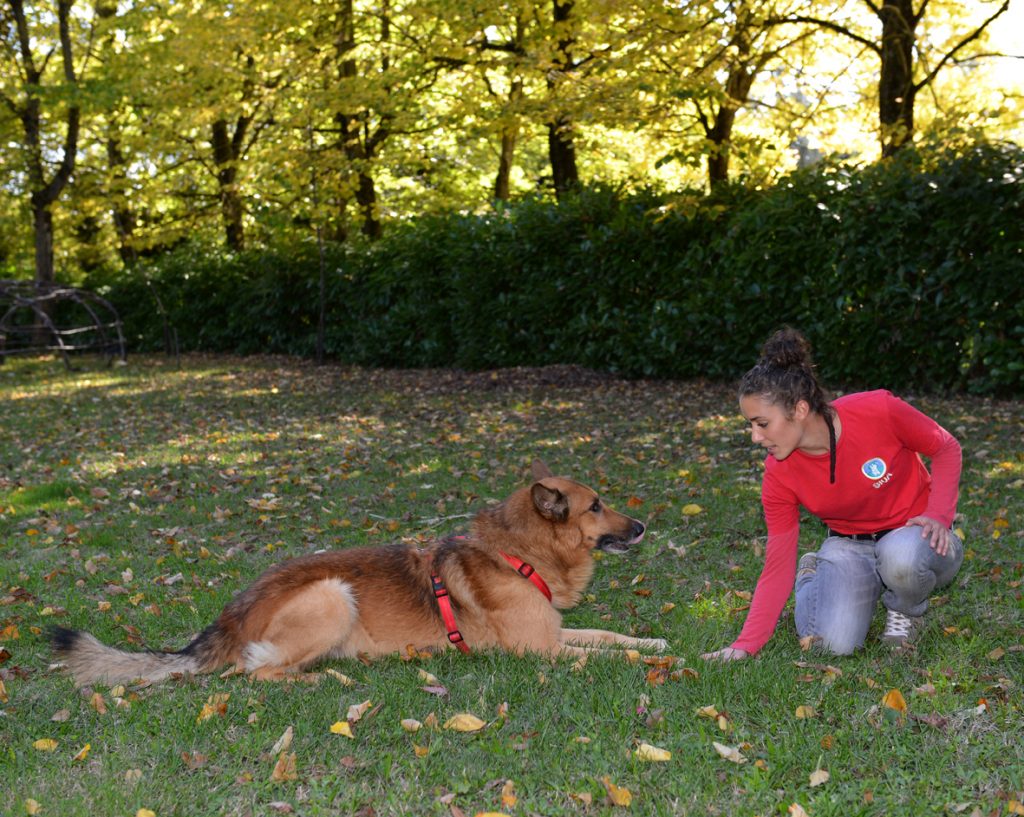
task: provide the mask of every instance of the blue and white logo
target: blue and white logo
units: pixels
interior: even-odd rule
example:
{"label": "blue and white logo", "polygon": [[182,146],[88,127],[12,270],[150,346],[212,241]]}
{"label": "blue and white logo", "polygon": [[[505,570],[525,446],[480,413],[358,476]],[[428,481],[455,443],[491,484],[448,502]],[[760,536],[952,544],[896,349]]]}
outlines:
{"label": "blue and white logo", "polygon": [[879,480],[887,473],[887,465],[884,460],[876,457],[864,462],[861,468],[864,475],[871,480]]}

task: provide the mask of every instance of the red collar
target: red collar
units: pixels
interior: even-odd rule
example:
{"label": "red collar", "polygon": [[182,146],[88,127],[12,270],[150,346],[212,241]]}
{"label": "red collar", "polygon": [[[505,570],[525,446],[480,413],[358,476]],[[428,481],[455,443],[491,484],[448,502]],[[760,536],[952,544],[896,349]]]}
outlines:
{"label": "red collar", "polygon": [[548,586],[541,576],[536,572],[533,566],[516,557],[500,551],[500,555],[516,569],[519,574],[528,579],[539,589],[549,602],[552,601],[552,595]]}

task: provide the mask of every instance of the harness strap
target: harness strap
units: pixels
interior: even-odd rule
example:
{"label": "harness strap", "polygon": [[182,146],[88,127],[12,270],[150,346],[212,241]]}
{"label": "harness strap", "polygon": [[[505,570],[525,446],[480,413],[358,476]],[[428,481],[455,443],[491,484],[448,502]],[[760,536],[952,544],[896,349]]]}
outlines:
{"label": "harness strap", "polygon": [[447,631],[447,636],[450,642],[464,653],[468,654],[470,650],[457,626],[452,609],[450,596],[446,587],[437,573],[432,572],[431,577],[433,590],[444,623]]}
{"label": "harness strap", "polygon": [[538,574],[533,566],[514,556],[501,552],[499,553],[509,564],[515,568],[520,575],[529,580],[539,589],[549,602],[552,601],[552,595],[548,586],[541,576]]}

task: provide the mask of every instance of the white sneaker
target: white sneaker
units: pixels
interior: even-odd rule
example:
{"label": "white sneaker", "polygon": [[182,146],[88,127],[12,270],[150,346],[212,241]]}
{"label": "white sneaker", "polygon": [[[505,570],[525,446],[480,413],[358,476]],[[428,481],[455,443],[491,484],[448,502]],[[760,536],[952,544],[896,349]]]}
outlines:
{"label": "white sneaker", "polygon": [[881,640],[894,646],[903,646],[912,643],[918,633],[922,629],[924,621],[923,617],[914,617],[906,615],[894,610],[887,610],[886,623],[880,638]]}

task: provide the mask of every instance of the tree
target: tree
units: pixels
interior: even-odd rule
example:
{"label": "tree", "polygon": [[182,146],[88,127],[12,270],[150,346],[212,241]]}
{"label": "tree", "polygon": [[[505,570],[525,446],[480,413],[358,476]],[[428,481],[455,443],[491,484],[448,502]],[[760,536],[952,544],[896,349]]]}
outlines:
{"label": "tree", "polygon": [[929,0],[920,0],[915,10],[913,0],[863,0],[864,5],[881,24],[880,36],[873,36],[861,29],[815,14],[797,14],[780,16],[768,19],[771,24],[801,23],[808,24],[842,35],[875,53],[879,57],[878,100],[879,137],[883,157],[890,156],[913,139],[915,127],[914,116],[916,99],[921,90],[931,85],[944,66],[961,59],[970,44],[977,42],[985,30],[1009,8],[1009,0],[1003,0],[996,10],[973,29],[966,32],[956,31],[941,44],[934,44],[918,35],[926,13],[940,5]]}
{"label": "tree", "polygon": [[[55,22],[51,10],[43,7],[26,7],[23,0],[8,0],[4,8],[3,33],[4,60],[14,69],[18,83],[4,83],[0,99],[20,123],[24,141],[21,156],[26,177],[33,223],[36,282],[44,285],[54,283],[54,248],[53,207],[69,182],[74,171],[82,114],[75,63],[75,43],[71,12],[74,0],[58,0]],[[46,130],[46,122],[60,120],[63,126],[63,138],[51,136]],[[50,59],[55,52],[60,56],[60,73],[50,71]],[[60,156],[52,170],[50,155]],[[50,50],[41,56],[35,49],[46,48],[47,43]],[[44,114],[44,103],[48,103],[51,109]],[[82,63],[86,64],[90,56],[87,52]]]}

